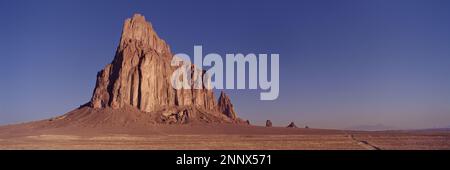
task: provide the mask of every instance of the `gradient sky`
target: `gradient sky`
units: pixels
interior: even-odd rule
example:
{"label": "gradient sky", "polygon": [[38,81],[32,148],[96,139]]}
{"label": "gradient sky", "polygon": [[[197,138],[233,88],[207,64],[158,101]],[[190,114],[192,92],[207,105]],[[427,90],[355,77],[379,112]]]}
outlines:
{"label": "gradient sky", "polygon": [[67,112],[90,100],[95,83],[96,73],[112,60],[119,40],[123,21],[135,13],[142,13],[153,25],[158,34],[169,43],[173,52],[193,54],[193,45],[203,45],[204,53],[215,52],[223,55],[227,53],[280,53],[280,97],[274,101],[259,101],[259,91],[239,90],[228,90],[239,116],[261,125],[266,119],[271,119],[275,125],[287,125],[291,120],[300,126],[331,128],[343,128],[359,125],[381,124],[398,128],[428,128],[450,126],[450,0],[361,0],[261,1],[244,1],[239,0],[215,1],[176,1],[172,0],[150,1],[79,0],[67,1],[53,0],[28,1],[18,0],[1,0],[0,8],[0,125],[46,118]]}

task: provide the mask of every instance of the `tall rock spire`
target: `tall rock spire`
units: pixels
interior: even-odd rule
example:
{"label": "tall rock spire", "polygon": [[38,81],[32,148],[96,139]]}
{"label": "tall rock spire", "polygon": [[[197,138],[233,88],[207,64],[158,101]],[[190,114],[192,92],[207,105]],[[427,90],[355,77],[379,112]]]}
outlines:
{"label": "tall rock spire", "polygon": [[[145,20],[145,17],[139,14],[135,14],[132,18],[127,19],[124,24],[119,46],[118,47],[113,61],[98,73],[96,85],[90,104],[92,108],[104,108],[109,107],[115,109],[130,106],[135,107],[144,112],[153,112],[162,110],[173,107],[189,107],[204,111],[213,114],[225,113],[227,117],[234,119],[237,117],[233,110],[230,115],[230,105],[232,111],[232,106],[228,97],[221,97],[225,104],[218,107],[212,90],[204,89],[195,89],[177,90],[172,87],[170,79],[172,74],[177,68],[170,65],[172,58],[172,54],[169,47],[164,40],[160,39],[154,30],[151,24]],[[224,109],[228,112],[217,112]]]}

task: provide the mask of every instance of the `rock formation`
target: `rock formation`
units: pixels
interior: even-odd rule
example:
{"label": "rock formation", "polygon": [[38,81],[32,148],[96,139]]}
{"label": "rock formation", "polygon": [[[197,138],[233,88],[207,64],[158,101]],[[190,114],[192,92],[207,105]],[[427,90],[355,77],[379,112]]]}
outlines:
{"label": "rock formation", "polygon": [[232,119],[236,119],[237,117],[237,116],[234,110],[233,106],[229,97],[222,91],[218,100],[218,106],[219,112],[223,113],[223,114]]}
{"label": "rock formation", "polygon": [[249,125],[251,125],[250,120],[246,120],[246,124]]}
{"label": "rock formation", "polygon": [[291,122],[287,127],[288,128],[297,128],[297,126],[293,123],[295,122]]}
{"label": "rock formation", "polygon": [[269,120],[267,120],[266,123],[266,127],[272,127],[272,122]]}
{"label": "rock formation", "polygon": [[[135,14],[132,18],[127,19],[124,24],[119,46],[117,48],[113,61],[98,73],[96,85],[89,105],[94,108],[108,108],[117,109],[130,106],[139,109],[140,111],[152,113],[157,112],[162,114],[161,121],[183,123],[193,119],[205,119],[205,114],[221,118],[225,117],[224,121],[237,122],[238,118],[234,110],[229,97],[222,91],[217,105],[212,90],[204,89],[185,89],[177,90],[172,87],[171,82],[172,73],[178,68],[170,65],[173,56],[169,47],[164,40],[160,39],[149,22],[146,21],[145,17],[139,14]],[[191,79],[195,79],[193,73]],[[197,115],[201,112],[203,116]]]}

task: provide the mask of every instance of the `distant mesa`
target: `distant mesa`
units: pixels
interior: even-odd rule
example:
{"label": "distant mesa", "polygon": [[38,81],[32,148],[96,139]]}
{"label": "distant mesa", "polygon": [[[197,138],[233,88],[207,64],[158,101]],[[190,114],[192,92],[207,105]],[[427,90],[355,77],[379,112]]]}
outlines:
{"label": "distant mesa", "polygon": [[267,120],[266,123],[266,127],[272,127],[272,122],[269,120]]}
{"label": "distant mesa", "polygon": [[292,122],[286,127],[289,128],[297,128],[297,127],[294,122]]}

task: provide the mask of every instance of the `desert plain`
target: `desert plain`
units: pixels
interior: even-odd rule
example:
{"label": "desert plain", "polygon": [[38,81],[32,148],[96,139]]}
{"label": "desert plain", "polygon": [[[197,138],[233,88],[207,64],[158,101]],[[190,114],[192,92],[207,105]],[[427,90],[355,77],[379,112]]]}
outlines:
{"label": "desert plain", "polygon": [[40,129],[32,126],[36,124],[0,126],[0,149],[72,149],[81,150],[90,149],[123,150],[133,149],[153,150],[157,149],[168,150],[176,149],[215,150],[221,149],[242,150],[273,150],[277,149],[286,150],[402,150],[406,149],[423,150],[430,150],[450,149],[450,132],[445,130],[398,131],[356,131],[303,128],[268,127],[241,125],[152,125],[145,129],[129,127],[123,128],[118,127],[112,128],[78,128],[69,127]]}

